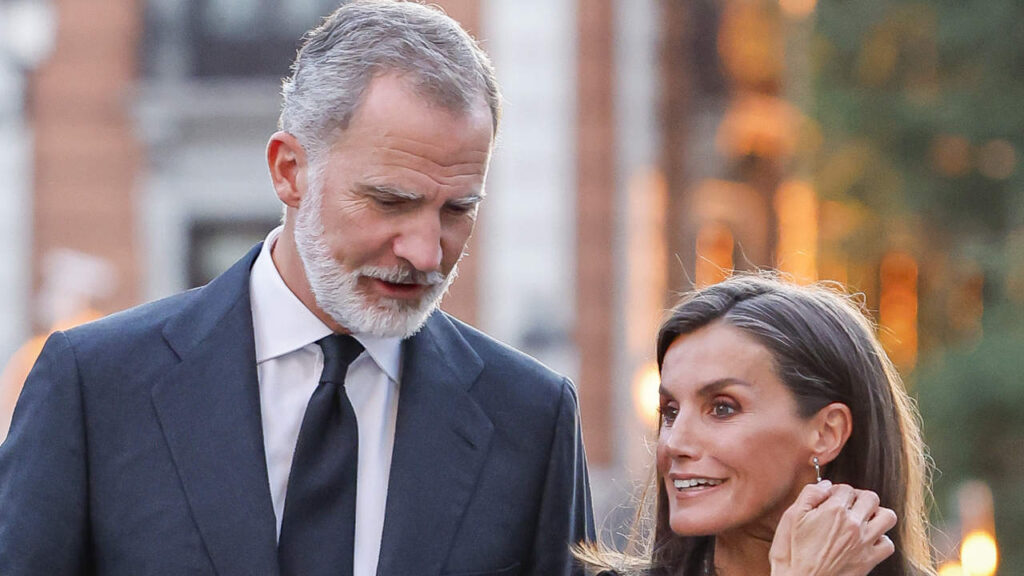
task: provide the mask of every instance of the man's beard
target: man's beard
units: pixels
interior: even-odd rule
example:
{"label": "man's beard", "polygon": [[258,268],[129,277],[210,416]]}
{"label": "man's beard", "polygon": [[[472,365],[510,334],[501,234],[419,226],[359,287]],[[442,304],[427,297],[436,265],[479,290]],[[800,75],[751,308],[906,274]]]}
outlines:
{"label": "man's beard", "polygon": [[[435,271],[428,273],[417,270],[408,264],[390,267],[365,266],[349,271],[333,257],[327,244],[323,239],[324,229],[321,216],[323,194],[319,170],[310,169],[309,188],[299,207],[295,222],[294,237],[296,246],[317,305],[337,323],[352,333],[368,333],[378,337],[391,337],[406,338],[416,333],[425,323],[430,314],[437,308],[442,298],[457,275],[457,263],[447,276]],[[359,277],[374,278],[390,282],[412,282],[429,286],[418,300],[402,300],[380,296],[375,301],[358,286]]]}

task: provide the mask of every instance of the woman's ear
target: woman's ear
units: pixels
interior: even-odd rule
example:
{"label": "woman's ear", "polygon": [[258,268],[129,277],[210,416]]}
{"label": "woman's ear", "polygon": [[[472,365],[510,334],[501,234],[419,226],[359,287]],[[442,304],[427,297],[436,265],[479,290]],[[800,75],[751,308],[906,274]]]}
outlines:
{"label": "woman's ear", "polygon": [[300,202],[306,191],[308,179],[307,173],[308,167],[306,152],[295,136],[287,132],[279,131],[271,136],[267,146],[267,161],[273,185],[280,200],[286,205],[292,208],[298,208]]}
{"label": "woman's ear", "polygon": [[852,431],[852,415],[849,408],[845,403],[833,402],[824,407],[812,418],[811,437],[811,445],[812,455],[816,457],[822,466],[835,460],[847,442]]}

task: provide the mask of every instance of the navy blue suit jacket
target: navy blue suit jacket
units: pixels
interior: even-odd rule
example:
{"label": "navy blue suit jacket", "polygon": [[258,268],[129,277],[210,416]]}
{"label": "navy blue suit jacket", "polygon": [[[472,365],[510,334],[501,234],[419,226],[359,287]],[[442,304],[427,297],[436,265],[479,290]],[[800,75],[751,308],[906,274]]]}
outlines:
{"label": "navy blue suit jacket", "polygon": [[[3,576],[116,575],[167,575],[272,576],[278,574],[274,517],[265,464],[249,293],[249,272],[259,246],[211,284],[50,337],[21,394],[7,441],[0,448],[0,572]],[[396,433],[378,572],[382,576],[474,575],[557,575],[569,572],[568,544],[593,535],[590,495],[578,419],[577,398],[572,383],[533,360],[438,311],[405,344]]]}

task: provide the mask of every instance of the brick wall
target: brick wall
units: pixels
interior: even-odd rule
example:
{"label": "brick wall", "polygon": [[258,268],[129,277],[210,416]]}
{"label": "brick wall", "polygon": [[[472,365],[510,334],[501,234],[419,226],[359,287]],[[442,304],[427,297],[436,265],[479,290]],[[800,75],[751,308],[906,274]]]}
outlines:
{"label": "brick wall", "polygon": [[589,460],[596,465],[611,465],[613,458],[612,377],[614,373],[613,335],[614,291],[618,279],[614,266],[615,187],[614,76],[613,5],[611,0],[578,0],[578,101],[577,162],[577,315],[576,336],[581,358],[579,384],[583,428]]}
{"label": "brick wall", "polygon": [[38,290],[42,281],[40,264],[44,255],[55,248],[69,248],[107,259],[116,269],[118,283],[112,295],[97,306],[107,313],[136,303],[140,286],[136,233],[135,190],[141,164],[141,150],[133,132],[131,107],[137,67],[137,43],[141,28],[141,0],[54,0],[58,20],[55,52],[30,78],[28,110],[35,137],[32,260],[33,292]]}

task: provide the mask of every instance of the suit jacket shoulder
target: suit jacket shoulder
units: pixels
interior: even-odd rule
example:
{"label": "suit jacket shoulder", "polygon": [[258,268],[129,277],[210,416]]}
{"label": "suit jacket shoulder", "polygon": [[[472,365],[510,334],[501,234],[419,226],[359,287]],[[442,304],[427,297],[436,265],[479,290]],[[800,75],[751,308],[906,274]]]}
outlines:
{"label": "suit jacket shoulder", "polygon": [[[536,359],[446,314],[444,318],[478,355],[483,363],[483,368],[476,385],[481,386],[489,397],[500,402],[517,402],[519,407],[527,411],[537,411],[551,418],[557,410],[562,396],[567,394],[575,404],[577,395],[575,386],[569,378],[556,372]],[[495,399],[491,394],[498,394]]]}
{"label": "suit jacket shoulder", "polygon": [[[380,568],[380,574],[510,574],[556,576],[570,573],[572,562],[568,547],[582,539],[593,539],[593,521],[575,388],[570,381],[532,358],[443,313],[435,311],[421,331],[406,342],[392,470]],[[421,519],[450,517],[449,523],[433,522],[434,532],[424,540]],[[402,557],[390,555],[392,548],[403,550]],[[436,496],[436,500],[420,497],[421,493]]]}
{"label": "suit jacket shoulder", "polygon": [[243,575],[272,573],[276,568],[275,525],[266,476],[248,289],[248,271],[258,251],[258,245],[241,261],[205,287],[146,304],[50,337],[26,383],[13,418],[10,436],[0,449],[0,574],[135,574],[154,573]]}
{"label": "suit jacket shoulder", "polygon": [[[129,309],[67,331],[66,335],[79,360],[88,362],[93,359],[111,365],[120,365],[133,370],[144,368],[139,364],[154,365],[153,351],[160,348],[168,348],[181,358],[206,339],[224,320],[227,315],[243,307],[249,315],[249,272],[262,245],[257,245],[243,258],[209,284]],[[251,321],[247,331],[252,332]]]}

